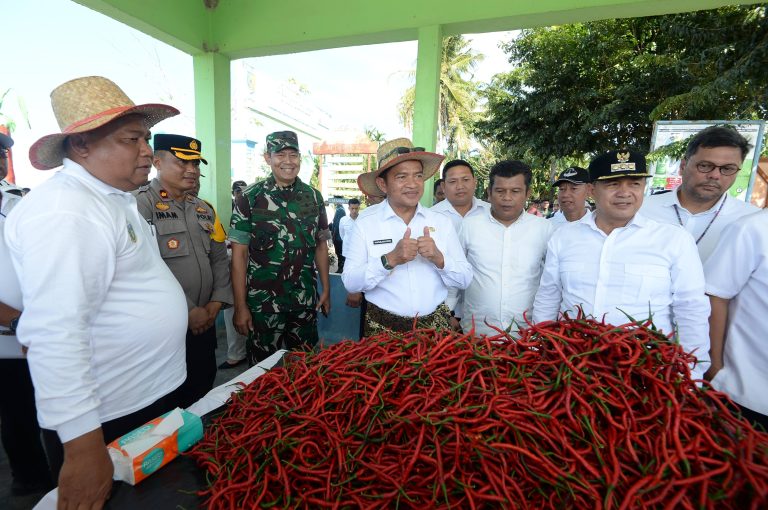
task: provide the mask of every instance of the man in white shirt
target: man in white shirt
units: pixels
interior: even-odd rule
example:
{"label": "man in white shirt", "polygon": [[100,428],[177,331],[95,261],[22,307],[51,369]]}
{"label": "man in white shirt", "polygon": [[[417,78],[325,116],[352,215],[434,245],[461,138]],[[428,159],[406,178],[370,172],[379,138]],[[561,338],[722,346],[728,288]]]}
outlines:
{"label": "man in white shirt", "polygon": [[[464,219],[475,215],[484,216],[490,206],[488,202],[479,199],[474,196],[477,185],[474,169],[471,164],[463,160],[458,159],[450,161],[444,165],[442,172],[443,188],[446,199],[433,206],[431,210],[446,215],[452,222],[457,233],[459,232]],[[463,307],[463,292],[456,288],[450,288],[446,302],[452,313],[451,326],[459,330]]]}
{"label": "man in white shirt", "polygon": [[376,195],[374,187],[387,194],[387,199],[371,213],[359,216],[349,238],[346,268],[341,278],[348,292],[365,292],[368,303],[365,320],[365,336],[383,331],[408,331],[413,327],[416,318],[417,327],[447,328],[450,314],[444,303],[449,287],[466,288],[472,277],[472,271],[464,255],[452,224],[448,218],[423,207],[419,203],[424,191],[424,182],[436,172],[443,157],[412,145],[409,139],[402,138],[383,143],[378,150],[379,169],[362,175],[358,181],[367,195]]}
{"label": "man in white shirt", "polygon": [[470,331],[473,326],[477,334],[492,335],[498,334],[498,329],[516,331],[524,319],[523,315],[531,306],[538,287],[548,240],[555,227],[546,219],[534,216],[524,211],[525,202],[529,198],[532,175],[530,167],[519,161],[501,161],[492,167],[489,174],[489,190],[490,208],[482,210],[482,214],[465,217],[458,238],[473,269],[473,280],[465,291],[461,324],[463,331]]}
{"label": "man in white shirt", "polygon": [[568,168],[562,172],[552,186],[558,189],[557,203],[560,209],[549,218],[556,229],[570,222],[578,221],[585,216],[587,212],[586,205],[586,200],[589,188],[589,174],[587,170],[577,166],[573,166]]}
{"label": "man in white shirt", "polygon": [[705,264],[706,291],[710,298],[712,310],[710,320],[710,352],[712,364],[705,376],[715,388],[728,394],[741,408],[742,412],[747,418],[768,430],[768,337],[768,324],[765,319],[768,314],[768,210],[763,210],[732,223],[723,230],[720,242]]}
{"label": "man in white shirt", "polygon": [[101,508],[111,490],[113,469],[105,444],[175,407],[171,394],[185,379],[184,342],[187,325],[187,308],[184,292],[160,256],[149,225],[138,213],[136,201],[130,192],[146,182],[152,163],[149,127],[179,112],[173,107],[156,104],[135,105],[113,82],[101,77],[85,77],[66,82],[51,93],[51,103],[62,132],[41,138],[30,148],[30,161],[40,170],[65,167],[23,199],[6,219],[5,237],[20,284],[24,306],[17,329],[19,341],[28,348],[28,359],[35,390],[38,414],[52,471],[58,472],[59,508]]}
{"label": "man in white shirt", "polygon": [[578,306],[587,314],[617,325],[629,322],[629,317],[641,321],[651,317],[656,327],[666,334],[678,333],[679,341],[686,351],[694,351],[699,361],[693,369],[694,378],[700,378],[708,366],[708,319],[710,308],[704,292],[703,272],[693,238],[680,226],[658,223],[639,214],[648,175],[644,155],[628,151],[612,151],[595,158],[589,165],[592,193],[596,204],[595,211],[557,230],[549,241],[544,269],[533,307],[533,322],[557,319],[559,311],[575,315]]}
{"label": "man in white shirt", "polygon": [[646,216],[659,222],[683,226],[695,238],[702,263],[706,261],[718,242],[720,234],[725,226],[741,217],[759,211],[755,206],[732,197],[727,193],[735,181],[751,145],[740,133],[730,126],[716,125],[702,130],[690,140],[680,165],[681,185],[673,192],[647,197],[641,211]]}
{"label": "man in white shirt", "polygon": [[360,209],[360,200],[353,198],[348,200],[349,215],[346,215],[341,218],[339,224],[339,230],[342,241],[342,250],[343,248],[343,243],[348,236],[350,231],[353,227],[353,223],[358,217]]}

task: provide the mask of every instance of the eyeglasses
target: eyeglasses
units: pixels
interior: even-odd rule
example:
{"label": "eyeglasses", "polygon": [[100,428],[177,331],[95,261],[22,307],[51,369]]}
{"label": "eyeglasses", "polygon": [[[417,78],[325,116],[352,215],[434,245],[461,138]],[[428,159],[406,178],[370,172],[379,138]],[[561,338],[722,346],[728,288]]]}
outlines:
{"label": "eyeglasses", "polygon": [[715,170],[715,169],[719,169],[721,175],[728,176],[732,175],[736,173],[740,170],[740,167],[736,165],[716,165],[710,162],[703,161],[696,163],[696,167],[699,172],[704,173],[709,173]]}
{"label": "eyeglasses", "polygon": [[394,155],[407,154],[413,152],[424,152],[426,148],[422,147],[415,147],[411,148],[407,147],[396,147],[390,151],[380,158],[381,161],[383,161]]}

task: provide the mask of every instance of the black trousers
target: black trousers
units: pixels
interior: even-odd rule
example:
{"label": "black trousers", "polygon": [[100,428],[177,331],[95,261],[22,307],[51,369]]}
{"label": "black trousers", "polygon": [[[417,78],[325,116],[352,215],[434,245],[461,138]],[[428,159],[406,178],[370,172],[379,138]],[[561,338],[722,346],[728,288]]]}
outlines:
{"label": "black trousers", "polygon": [[215,350],[217,345],[216,329],[215,325],[197,336],[188,330],[186,337],[186,355],[187,377],[184,383],[173,393],[179,407],[185,408],[190,406],[210,391],[213,387],[217,370]]}
{"label": "black trousers", "polygon": [[9,461],[13,478],[22,483],[50,483],[49,469],[41,439],[41,432],[38,424],[33,385],[26,359],[0,359],[0,436]]}
{"label": "black trousers", "polygon": [[[109,443],[121,436],[139,427],[149,421],[179,406],[175,400],[175,392],[163,397],[146,407],[131,414],[102,423],[101,427],[103,432],[105,444]],[[46,429],[42,429],[43,439],[53,480],[58,480],[60,470],[63,464],[63,446],[56,431]]]}
{"label": "black trousers", "polygon": [[338,262],[337,267],[337,273],[341,274],[343,272],[343,268],[345,260],[345,258],[342,254],[343,242],[340,240],[333,240],[334,250],[336,254]]}
{"label": "black trousers", "polygon": [[737,404],[742,414],[742,416],[752,423],[755,428],[762,427],[763,431],[768,431],[768,415],[762,414],[740,405],[741,404]]}

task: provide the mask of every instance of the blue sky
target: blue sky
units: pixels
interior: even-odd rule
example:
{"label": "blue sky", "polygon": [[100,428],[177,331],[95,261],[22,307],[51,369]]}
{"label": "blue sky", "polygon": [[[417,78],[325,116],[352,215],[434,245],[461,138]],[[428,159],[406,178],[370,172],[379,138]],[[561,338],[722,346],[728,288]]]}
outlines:
{"label": "blue sky", "polygon": [[[107,17],[68,0],[26,0],[3,3],[2,22],[5,45],[0,91],[12,88],[3,110],[14,118],[18,125],[14,134],[17,181],[20,185],[33,186],[46,178],[47,174],[32,169],[26,156],[29,147],[39,136],[60,131],[50,108],[50,91],[63,82],[81,76],[102,75],[116,82],[136,103],[163,102],[176,106],[182,113],[179,117],[165,121],[162,127],[166,132],[194,133],[194,106],[192,60],[190,56]],[[320,107],[331,114],[334,126],[362,130],[366,126],[375,126],[389,137],[407,135],[397,119],[397,104],[408,82],[407,71],[415,67],[416,42],[398,43],[355,47],[251,59],[259,71],[277,82],[291,78],[307,87]],[[476,74],[477,79],[489,80],[493,74],[510,68],[497,42],[509,40],[510,32],[469,36],[475,49],[486,56]],[[27,107],[31,129],[25,125],[15,104],[20,95]]]}

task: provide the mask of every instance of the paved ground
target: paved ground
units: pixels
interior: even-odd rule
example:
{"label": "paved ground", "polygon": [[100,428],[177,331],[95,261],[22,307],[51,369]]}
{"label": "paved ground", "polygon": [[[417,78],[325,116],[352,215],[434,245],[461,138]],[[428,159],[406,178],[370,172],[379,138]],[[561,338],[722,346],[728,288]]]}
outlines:
{"label": "paved ground", "polygon": [[[23,497],[13,497],[10,492],[11,484],[11,477],[10,468],[5,455],[4,449],[0,446],[0,509],[5,510],[30,510],[45,493],[31,495]],[[245,364],[233,369],[221,370],[217,373],[215,385],[223,384],[247,369]],[[222,325],[218,329],[218,338],[217,361],[219,364],[225,360],[226,356],[226,334]]]}

